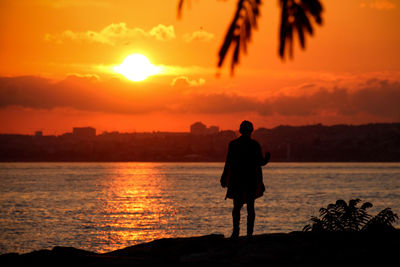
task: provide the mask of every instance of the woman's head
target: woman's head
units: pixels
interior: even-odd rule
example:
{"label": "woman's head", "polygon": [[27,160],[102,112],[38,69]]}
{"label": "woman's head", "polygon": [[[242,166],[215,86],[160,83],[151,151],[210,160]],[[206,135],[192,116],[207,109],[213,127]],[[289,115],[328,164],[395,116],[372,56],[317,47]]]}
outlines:
{"label": "woman's head", "polygon": [[250,121],[244,120],[240,125],[240,127],[239,131],[242,135],[246,135],[250,136],[253,131],[254,130],[253,125]]}

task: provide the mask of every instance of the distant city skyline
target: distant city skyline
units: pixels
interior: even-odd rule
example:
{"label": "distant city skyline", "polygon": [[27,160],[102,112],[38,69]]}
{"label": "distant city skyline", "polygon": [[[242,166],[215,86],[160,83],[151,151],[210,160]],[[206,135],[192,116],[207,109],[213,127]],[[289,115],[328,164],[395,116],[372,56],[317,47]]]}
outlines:
{"label": "distant city skyline", "polygon": [[[233,131],[237,133],[239,132],[239,127],[228,129],[222,129],[217,125],[207,125],[200,121],[196,121],[186,127],[186,129],[174,131],[172,130],[164,130],[166,131],[159,130],[139,131],[135,130],[129,131],[108,130],[98,129],[91,125],[73,126],[69,129],[54,131],[47,131],[43,128],[30,131],[27,130],[22,132],[0,132],[0,134],[20,134],[24,135],[45,136],[57,136],[69,134],[74,135],[79,135],[82,130],[87,136],[88,132],[86,131],[92,132],[88,134],[94,136],[102,134],[121,133],[165,133],[183,133],[206,134],[213,134],[217,133],[221,131]],[[360,126],[372,124],[395,124],[400,122],[392,121],[394,122],[361,123],[359,124],[347,124],[341,123],[329,125],[330,124],[317,123],[298,125],[286,125],[282,124],[271,127],[267,127],[260,125],[255,125],[255,129],[272,129],[283,126],[297,127],[318,126],[316,125],[325,126],[335,126],[339,125],[356,126]]]}
{"label": "distant city skyline", "polygon": [[[114,132],[96,134],[96,129],[89,127],[75,128],[68,132],[60,135],[45,135],[41,133],[25,135],[0,134],[0,161],[221,161],[225,160],[228,143],[240,135],[237,131],[229,130],[220,131],[215,127],[208,127],[200,122],[192,124],[191,132],[150,132],[120,133]],[[339,125],[335,126],[312,125],[298,127],[282,126],[271,129],[259,128],[254,131],[252,137],[259,142],[265,151],[271,152],[273,161],[398,161],[400,156],[399,145],[400,123],[393,124],[369,124],[358,126]]]}

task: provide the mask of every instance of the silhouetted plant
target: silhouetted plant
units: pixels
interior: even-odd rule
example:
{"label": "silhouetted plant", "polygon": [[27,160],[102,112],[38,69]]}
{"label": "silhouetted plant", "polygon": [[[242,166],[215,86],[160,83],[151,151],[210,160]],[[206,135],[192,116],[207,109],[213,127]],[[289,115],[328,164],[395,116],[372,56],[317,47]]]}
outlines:
{"label": "silhouetted plant", "polygon": [[359,199],[351,199],[348,204],[343,200],[337,200],[335,204],[330,204],[325,208],[321,208],[319,211],[319,217],[311,216],[311,224],[306,225],[303,229],[303,231],[330,231],[349,232],[364,231],[387,230],[394,229],[393,224],[398,218],[397,214],[393,213],[391,209],[387,208],[381,211],[378,215],[374,216],[369,215],[366,210],[373,206],[370,202],[366,202],[361,205],[361,208],[356,206],[362,201]]}
{"label": "silhouetted plant", "polygon": [[377,215],[367,222],[367,223],[363,228],[363,230],[370,231],[378,231],[392,229],[394,228],[392,224],[397,220],[399,219],[397,214],[393,213],[393,211],[389,208],[387,208],[383,210]]}
{"label": "silhouetted plant", "polygon": [[[320,0],[278,0],[281,12],[279,55],[281,58],[285,58],[285,51],[289,50],[289,56],[293,57],[293,34],[297,32],[301,48],[305,49],[305,38],[307,34],[312,35],[314,34],[312,19],[317,24],[322,25],[322,19],[321,14],[323,10]],[[247,45],[251,38],[252,30],[257,28],[257,23],[260,13],[261,0],[238,0],[235,13],[227,32],[223,43],[219,51],[219,56],[218,67],[221,67],[230,47],[234,48],[231,64],[231,72],[233,73],[234,68],[239,62],[239,56],[241,51],[247,53]],[[186,0],[178,0],[178,17],[181,16],[183,4]]]}

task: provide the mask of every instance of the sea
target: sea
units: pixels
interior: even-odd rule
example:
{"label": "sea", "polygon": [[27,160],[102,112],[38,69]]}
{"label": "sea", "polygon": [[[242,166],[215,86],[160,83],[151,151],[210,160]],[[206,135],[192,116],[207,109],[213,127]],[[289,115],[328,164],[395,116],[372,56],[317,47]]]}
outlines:
{"label": "sea", "polygon": [[[126,162],[122,163],[0,163],[0,254],[15,252],[24,253],[42,249],[51,249],[55,246],[68,246],[102,253],[157,239],[196,236],[219,233],[229,237],[232,229],[231,215],[232,199],[225,200],[226,189],[221,188],[219,180],[223,169],[223,163],[151,163]],[[306,224],[310,223],[311,216],[318,216],[320,208],[341,199],[346,201],[358,198],[363,202],[369,201],[374,205],[368,212],[373,215],[390,206],[395,213],[400,214],[400,163],[276,163],[272,162],[263,168],[264,180],[266,191],[263,197],[256,200],[256,213],[255,234],[270,233],[285,233],[293,231],[301,231]],[[245,235],[246,223],[246,207],[241,212],[241,235]]]}

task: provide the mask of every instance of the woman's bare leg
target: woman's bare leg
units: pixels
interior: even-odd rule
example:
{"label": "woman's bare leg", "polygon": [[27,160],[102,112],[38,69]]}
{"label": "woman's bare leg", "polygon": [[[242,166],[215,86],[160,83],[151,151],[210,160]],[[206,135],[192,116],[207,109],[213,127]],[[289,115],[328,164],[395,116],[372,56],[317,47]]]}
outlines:
{"label": "woman's bare leg", "polygon": [[247,203],[247,210],[248,214],[247,219],[247,236],[251,237],[253,234],[254,225],[255,219],[255,215],[254,200],[249,200]]}
{"label": "woman's bare leg", "polygon": [[231,238],[235,239],[238,238],[240,229],[239,224],[240,226],[240,211],[243,205],[244,204],[240,201],[234,199],[233,202],[234,206],[233,207],[232,213],[233,225],[233,230]]}

